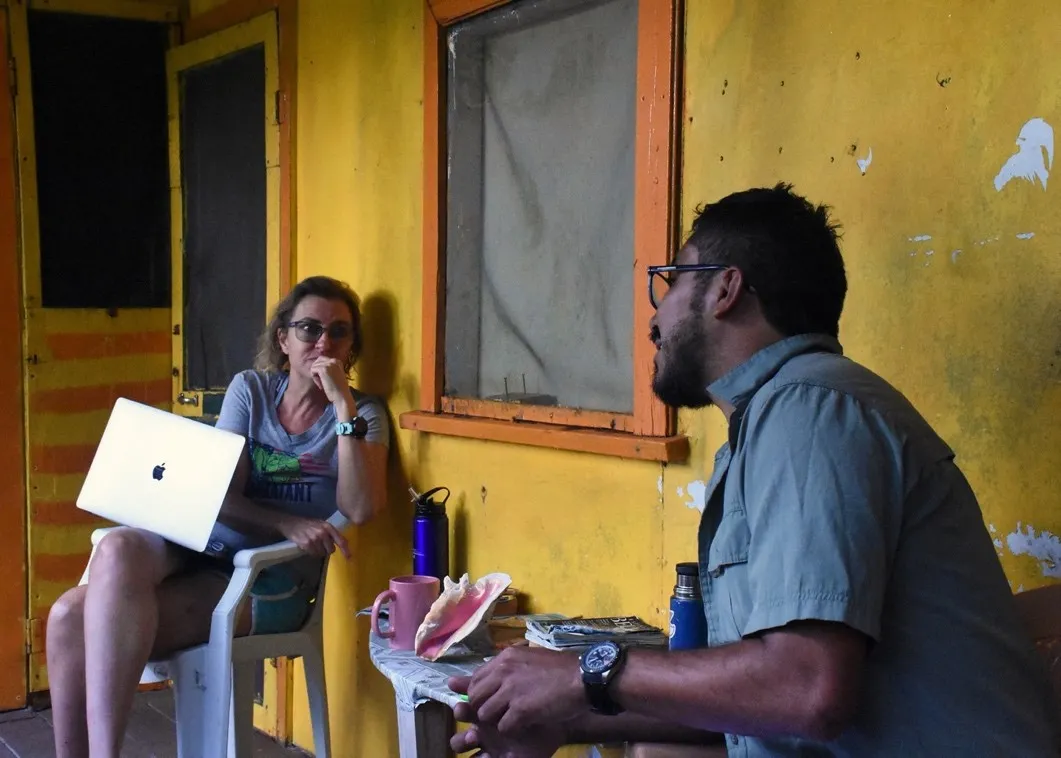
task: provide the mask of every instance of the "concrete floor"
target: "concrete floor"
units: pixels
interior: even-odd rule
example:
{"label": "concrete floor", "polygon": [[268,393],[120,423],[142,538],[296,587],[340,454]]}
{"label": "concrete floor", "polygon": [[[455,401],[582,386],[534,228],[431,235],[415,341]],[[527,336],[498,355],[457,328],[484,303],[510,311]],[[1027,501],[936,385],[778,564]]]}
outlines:
{"label": "concrete floor", "polygon": [[[137,697],[121,758],[176,758],[176,736],[172,695],[169,689],[140,693]],[[0,758],[55,758],[50,710],[33,711],[25,710],[0,714]],[[255,733],[253,752],[254,758],[303,758],[306,754],[294,748],[285,748],[260,733]]]}

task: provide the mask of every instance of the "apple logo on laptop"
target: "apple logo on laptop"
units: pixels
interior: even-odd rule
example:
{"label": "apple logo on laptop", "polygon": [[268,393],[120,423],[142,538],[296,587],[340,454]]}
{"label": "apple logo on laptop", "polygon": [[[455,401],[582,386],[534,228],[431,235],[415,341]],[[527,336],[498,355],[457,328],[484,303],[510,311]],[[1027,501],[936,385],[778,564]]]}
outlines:
{"label": "apple logo on laptop", "polygon": [[154,466],[152,473],[152,478],[155,480],[161,481],[165,470],[165,463]]}

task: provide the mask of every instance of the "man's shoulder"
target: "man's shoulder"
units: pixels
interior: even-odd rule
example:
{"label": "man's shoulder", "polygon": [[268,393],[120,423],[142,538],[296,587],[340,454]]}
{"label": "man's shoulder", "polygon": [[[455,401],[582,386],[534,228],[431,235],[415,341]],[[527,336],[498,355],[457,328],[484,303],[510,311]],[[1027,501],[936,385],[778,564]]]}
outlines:
{"label": "man's shoulder", "polygon": [[[913,442],[918,453],[933,461],[953,457],[953,452],[904,394],[886,380],[867,367],[839,354],[824,352],[816,352],[797,356],[787,362],[761,389],[753,399],[749,412],[754,415],[770,404],[784,413],[788,409],[793,416],[819,424],[830,418],[845,425],[864,424],[897,442]],[[819,409],[842,405],[843,413],[820,414]]]}
{"label": "man's shoulder", "polygon": [[783,394],[798,394],[804,399],[823,399],[830,396],[840,396],[866,412],[875,412],[891,415],[920,417],[913,405],[897,388],[868,368],[842,355],[828,352],[814,352],[797,356],[786,362],[755,396],[755,402],[764,403]]}

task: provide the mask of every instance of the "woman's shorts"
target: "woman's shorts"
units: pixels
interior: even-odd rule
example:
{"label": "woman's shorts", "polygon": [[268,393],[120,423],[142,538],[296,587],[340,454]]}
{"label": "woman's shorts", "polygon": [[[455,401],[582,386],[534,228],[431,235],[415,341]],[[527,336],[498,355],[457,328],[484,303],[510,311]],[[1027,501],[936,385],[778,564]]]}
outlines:
{"label": "woman's shorts", "polygon": [[[288,565],[281,564],[267,567],[260,572],[254,582],[245,601],[250,603],[251,619],[251,634],[282,634],[296,631],[302,627],[308,618],[314,599],[316,587],[307,587],[303,577]],[[189,570],[204,570],[224,577],[226,581],[230,580],[235,568],[231,564],[196,552],[188,566]]]}

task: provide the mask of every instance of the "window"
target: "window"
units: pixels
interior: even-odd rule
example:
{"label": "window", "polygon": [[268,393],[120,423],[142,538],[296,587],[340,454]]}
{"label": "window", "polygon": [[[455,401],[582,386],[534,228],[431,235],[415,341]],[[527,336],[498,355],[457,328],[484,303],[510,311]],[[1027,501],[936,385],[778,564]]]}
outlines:
{"label": "window", "polygon": [[170,233],[165,61],[170,31],[166,23],[31,10],[28,14],[37,169],[42,305],[51,308],[139,308],[167,306],[170,298]]}
{"label": "window", "polygon": [[521,0],[499,3],[432,0],[426,38],[424,374],[420,411],[402,417],[406,428],[670,461],[685,455],[688,443],[674,435],[674,415],[651,395],[652,346],[646,337],[651,310],[644,294],[645,266],[669,261],[674,242],[672,195],[675,162],[674,83],[677,9],[675,0]]}

